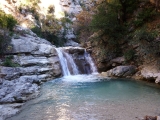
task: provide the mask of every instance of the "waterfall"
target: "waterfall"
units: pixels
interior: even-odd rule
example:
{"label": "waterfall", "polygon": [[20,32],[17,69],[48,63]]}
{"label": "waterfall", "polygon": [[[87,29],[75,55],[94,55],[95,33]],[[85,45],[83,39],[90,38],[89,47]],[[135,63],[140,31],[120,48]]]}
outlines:
{"label": "waterfall", "polygon": [[78,75],[79,73],[79,72],[78,68],[73,59],[72,56],[65,52],[64,53],[72,69],[72,71],[74,75]]}
{"label": "waterfall", "polygon": [[59,58],[62,70],[64,76],[68,76],[71,75],[69,69],[67,65],[67,61],[63,54],[62,49],[60,48],[56,48],[57,53]]}
{"label": "waterfall", "polygon": [[97,68],[96,68],[94,63],[89,53],[85,50],[85,55],[84,53],[85,57],[86,60],[90,66],[92,73],[98,73],[97,70]]}
{"label": "waterfall", "polygon": [[90,55],[85,49],[81,48],[66,47],[62,47],[60,48],[56,48],[57,53],[58,55],[62,70],[63,75],[66,76],[72,75],[85,74],[97,73],[97,70],[92,59]]}

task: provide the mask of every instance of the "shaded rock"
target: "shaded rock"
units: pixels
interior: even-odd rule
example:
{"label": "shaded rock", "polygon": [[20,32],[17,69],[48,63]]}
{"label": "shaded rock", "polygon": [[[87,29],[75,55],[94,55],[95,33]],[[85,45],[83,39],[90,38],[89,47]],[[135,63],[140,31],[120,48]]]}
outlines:
{"label": "shaded rock", "polygon": [[157,120],[157,116],[153,117],[154,116],[146,116],[145,115],[144,120]]}
{"label": "shaded rock", "polygon": [[125,60],[124,56],[120,57],[118,57],[114,59],[111,60],[111,63],[115,63],[122,64],[126,61]]}
{"label": "shaded rock", "polygon": [[103,77],[104,76],[113,77],[125,77],[133,75],[136,71],[136,67],[134,66],[118,66],[106,72],[102,72]]}
{"label": "shaded rock", "polygon": [[78,47],[65,47],[65,51],[71,54],[84,54],[85,50],[84,48]]}

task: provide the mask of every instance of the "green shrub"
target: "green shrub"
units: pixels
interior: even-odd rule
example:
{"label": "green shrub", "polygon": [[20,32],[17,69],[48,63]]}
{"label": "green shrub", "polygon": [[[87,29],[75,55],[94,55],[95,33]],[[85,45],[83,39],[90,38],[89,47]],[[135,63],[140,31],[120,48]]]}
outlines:
{"label": "green shrub", "polygon": [[138,27],[143,25],[144,23],[153,19],[156,14],[157,16],[157,13],[155,9],[153,8],[145,8],[140,12],[139,12],[134,21],[134,25]]}
{"label": "green shrub", "polygon": [[154,40],[156,38],[157,34],[154,30],[154,32],[152,31],[147,31],[147,29],[146,28],[142,28],[140,29],[135,31],[134,35],[134,39],[138,42],[144,42],[142,41],[150,42]]}
{"label": "green shrub", "polygon": [[0,55],[2,55],[7,52],[11,52],[12,50],[12,45],[10,44],[11,38],[7,33],[10,32],[6,30],[2,32],[4,32],[5,33],[0,33]]}
{"label": "green shrub", "polygon": [[157,33],[154,31],[149,31],[145,28],[142,28],[134,32],[134,35],[133,40],[134,44],[138,44],[139,45],[138,50],[139,48],[139,52],[138,53],[142,56],[153,55],[157,55],[155,54],[159,53],[160,47],[159,42],[158,44],[156,40],[155,42],[156,36],[157,38]]}
{"label": "green shrub", "polygon": [[124,53],[125,60],[128,61],[133,60],[135,53],[136,52],[132,49],[128,50]]}
{"label": "green shrub", "polygon": [[36,36],[42,37],[43,35],[42,36],[42,32],[41,28],[40,28],[36,26],[30,29],[32,30],[32,31],[38,35]]}
{"label": "green shrub", "polygon": [[7,56],[5,59],[4,63],[3,61],[3,66],[10,67],[19,67],[20,65],[16,63],[15,63],[12,61],[13,57],[14,56]]}
{"label": "green shrub", "polygon": [[118,49],[119,51],[119,43],[121,40],[125,32],[125,26],[122,24],[121,23],[119,19],[117,18],[119,9],[121,8],[119,3],[114,2],[116,3],[107,3],[105,0],[105,2],[98,6],[98,10],[96,14],[94,15],[90,25],[91,30],[98,33],[98,36],[97,34],[96,39],[91,39],[95,42],[99,41],[98,42],[102,49],[102,46],[106,47],[104,48],[110,50],[110,52],[117,52]]}
{"label": "green shrub", "polygon": [[39,36],[39,37],[44,38],[51,42],[53,44],[58,47],[63,46],[66,41],[65,37],[64,36],[63,34],[61,37],[57,35],[46,30],[47,31],[42,31],[41,28],[37,27],[33,27],[31,30]]}
{"label": "green shrub", "polygon": [[1,9],[0,11],[0,27],[9,29],[11,32],[13,29],[13,28],[17,23],[17,22],[12,15],[8,14],[5,14]]}
{"label": "green shrub", "polygon": [[7,28],[11,31],[12,31],[14,27],[17,23],[17,22],[13,17],[12,15],[7,15],[7,19],[6,17],[7,21]]}

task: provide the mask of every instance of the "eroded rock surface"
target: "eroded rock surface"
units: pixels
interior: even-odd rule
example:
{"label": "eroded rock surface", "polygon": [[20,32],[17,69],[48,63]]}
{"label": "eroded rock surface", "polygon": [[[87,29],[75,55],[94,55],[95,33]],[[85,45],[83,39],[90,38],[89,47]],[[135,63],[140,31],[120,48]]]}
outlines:
{"label": "eroded rock surface", "polygon": [[8,54],[13,57],[12,61],[15,63],[19,64],[19,67],[8,67],[0,66],[0,103],[10,103],[23,102],[33,98],[37,96],[39,91],[39,84],[48,80],[50,80],[61,75],[61,68],[55,47],[55,46],[51,44],[51,43],[44,39],[39,38],[39,37],[28,29],[24,29],[18,26],[15,29],[16,33],[13,37],[11,42],[12,46],[12,50],[11,51],[6,54]]}
{"label": "eroded rock surface", "polygon": [[125,77],[132,76],[136,71],[136,67],[134,66],[118,66],[114,68],[106,72],[104,72],[100,73],[104,76],[113,77]]}

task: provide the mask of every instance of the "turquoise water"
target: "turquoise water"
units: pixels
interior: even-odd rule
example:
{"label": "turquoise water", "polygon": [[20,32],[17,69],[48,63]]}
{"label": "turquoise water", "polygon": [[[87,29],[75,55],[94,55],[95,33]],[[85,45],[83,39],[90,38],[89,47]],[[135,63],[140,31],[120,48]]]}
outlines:
{"label": "turquoise water", "polygon": [[22,112],[15,116],[8,120],[137,120],[142,117],[146,115],[160,115],[160,88],[155,85],[133,80],[127,79],[116,79],[104,78],[97,75],[78,75],[76,76],[70,76],[57,79],[48,82],[43,84],[41,90],[41,95],[37,98],[26,103],[26,104],[23,108]]}

